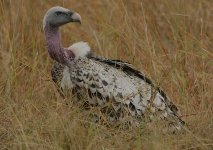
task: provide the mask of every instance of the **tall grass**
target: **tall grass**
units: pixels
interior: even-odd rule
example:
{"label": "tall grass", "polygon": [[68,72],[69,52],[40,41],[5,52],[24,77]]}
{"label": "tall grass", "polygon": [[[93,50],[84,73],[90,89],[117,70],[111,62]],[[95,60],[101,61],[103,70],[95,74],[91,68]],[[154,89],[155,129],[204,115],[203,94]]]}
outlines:
{"label": "tall grass", "polygon": [[[156,149],[213,149],[213,50],[213,1],[209,0],[138,0],[67,0],[60,1],[54,0],[37,1],[31,0],[0,0],[0,7],[0,121],[0,149],[122,149],[145,149],[149,150]],[[164,89],[181,110],[183,119],[187,122],[190,131],[183,134],[172,135],[162,134],[157,125],[153,123],[143,128],[132,128],[125,130],[120,130],[116,128],[107,128],[101,125],[92,123],[87,119],[88,113],[73,105],[70,96],[62,99],[50,77],[50,71],[53,62],[48,55],[45,45],[42,24],[43,16],[48,9],[56,4],[76,11],[81,14],[83,21],[82,26],[70,24],[61,28],[63,43],[65,47],[76,41],[87,41],[91,46],[94,52],[100,55],[112,58],[118,58],[130,62],[137,68],[145,73]]]}

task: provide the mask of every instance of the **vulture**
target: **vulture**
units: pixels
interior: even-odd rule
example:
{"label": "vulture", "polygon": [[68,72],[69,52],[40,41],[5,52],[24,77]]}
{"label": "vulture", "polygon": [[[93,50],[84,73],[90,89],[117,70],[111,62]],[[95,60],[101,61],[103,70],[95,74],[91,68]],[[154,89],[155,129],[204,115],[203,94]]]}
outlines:
{"label": "vulture", "polygon": [[[55,62],[51,72],[52,80],[63,90],[71,92],[76,92],[79,94],[88,95],[87,99],[83,100],[93,107],[103,106],[110,107],[110,110],[114,113],[108,113],[108,121],[113,122],[122,121],[122,118],[126,115],[133,119],[132,124],[138,124],[147,118],[151,121],[158,119],[163,121],[174,131],[179,131],[183,128],[184,122],[181,118],[180,113],[176,106],[172,103],[170,99],[161,88],[155,86],[152,81],[141,72],[136,69],[129,63],[118,60],[109,59],[104,57],[98,56],[91,52],[90,46],[85,42],[77,42],[66,48],[63,47],[61,42],[59,28],[64,25],[71,22],[81,24],[81,17],[77,12],[58,6],[49,9],[46,13],[43,20],[43,27],[47,48],[49,55]],[[107,103],[111,103],[111,105],[106,105]]]}

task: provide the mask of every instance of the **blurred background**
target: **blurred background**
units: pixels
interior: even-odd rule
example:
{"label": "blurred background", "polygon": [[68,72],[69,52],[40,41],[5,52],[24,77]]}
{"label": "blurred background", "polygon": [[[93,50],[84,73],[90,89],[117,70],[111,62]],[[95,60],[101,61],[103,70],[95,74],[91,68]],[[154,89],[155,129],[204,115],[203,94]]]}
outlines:
{"label": "blurred background", "polygon": [[[213,144],[213,72],[213,0],[112,0],[18,0],[0,0],[0,7],[0,129],[0,149],[7,149],[149,149],[213,149]],[[99,125],[88,123],[87,114],[71,104],[67,106],[51,79],[50,72],[53,62],[48,55],[45,45],[42,23],[43,17],[48,9],[58,5],[76,11],[82,16],[82,25],[69,24],[60,29],[64,48],[79,40],[88,42],[96,54],[111,58],[130,62],[138,69],[142,71],[158,85],[162,87],[182,112],[182,119],[187,122],[190,132],[178,135],[165,135],[160,132],[156,124],[148,125],[143,128],[120,130]],[[70,96],[64,99],[70,100]]]}

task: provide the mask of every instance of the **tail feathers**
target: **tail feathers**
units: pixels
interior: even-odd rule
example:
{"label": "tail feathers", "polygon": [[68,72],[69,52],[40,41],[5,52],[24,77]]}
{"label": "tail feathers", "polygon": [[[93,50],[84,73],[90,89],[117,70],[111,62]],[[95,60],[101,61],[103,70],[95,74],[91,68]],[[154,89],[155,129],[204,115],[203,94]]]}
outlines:
{"label": "tail feathers", "polygon": [[[151,116],[151,120],[153,118],[158,118],[160,120],[164,120],[171,131],[174,132],[181,131],[185,125],[185,122],[181,119],[181,115],[177,107],[172,103],[168,97],[164,97],[159,93],[157,93],[154,100],[150,103],[151,105],[150,110],[152,114]],[[157,117],[152,117],[155,116]]]}

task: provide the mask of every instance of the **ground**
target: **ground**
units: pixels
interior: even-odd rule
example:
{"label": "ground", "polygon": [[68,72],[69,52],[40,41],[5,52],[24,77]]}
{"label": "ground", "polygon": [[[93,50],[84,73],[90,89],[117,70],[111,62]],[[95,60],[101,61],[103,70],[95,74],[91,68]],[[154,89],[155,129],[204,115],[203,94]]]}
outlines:
{"label": "ground", "polygon": [[[147,150],[164,149],[171,149],[175,150],[182,149],[213,149],[213,81],[213,55],[212,51],[213,43],[213,1],[209,0],[139,0],[65,0],[61,1],[53,0],[38,1],[30,0],[0,0],[0,7],[0,121],[0,149],[100,149],[143,149]],[[94,124],[89,119],[89,112],[82,110],[71,102],[73,98],[68,96],[64,98],[59,94],[55,85],[51,80],[50,73],[53,62],[48,55],[45,45],[42,23],[43,16],[49,7],[59,5],[77,11],[82,17],[82,25],[70,24],[61,29],[63,42],[65,47],[76,41],[87,41],[95,53],[106,57],[128,61],[148,75],[154,82],[162,87],[182,112],[182,119],[186,121],[189,131],[174,135],[162,133],[159,123],[151,123],[139,128],[120,129],[115,127],[107,127],[101,124]]]}

